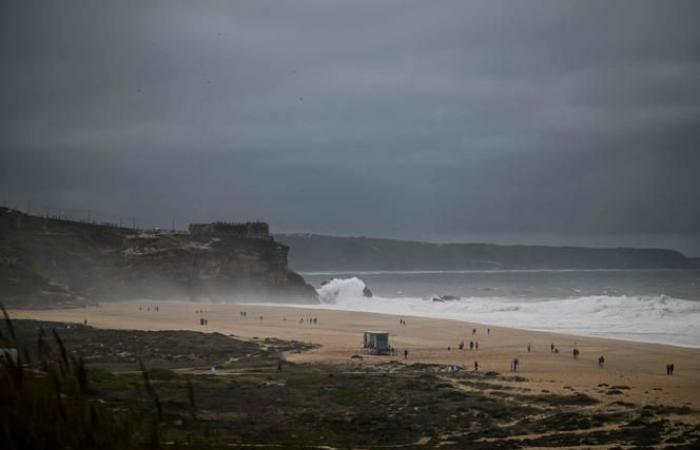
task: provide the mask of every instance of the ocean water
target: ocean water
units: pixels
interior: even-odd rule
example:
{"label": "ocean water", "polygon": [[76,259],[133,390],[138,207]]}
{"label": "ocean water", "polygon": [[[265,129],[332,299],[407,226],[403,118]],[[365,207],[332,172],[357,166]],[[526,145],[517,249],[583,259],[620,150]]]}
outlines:
{"label": "ocean water", "polygon": [[[562,270],[557,271],[444,271],[399,272],[305,273],[304,278],[318,289],[322,308],[395,314],[469,321],[499,326],[658,343],[700,348],[700,270],[615,270],[593,271]],[[436,303],[432,298],[440,295],[454,295],[461,299]],[[361,294],[366,285],[375,295],[368,299]]]}

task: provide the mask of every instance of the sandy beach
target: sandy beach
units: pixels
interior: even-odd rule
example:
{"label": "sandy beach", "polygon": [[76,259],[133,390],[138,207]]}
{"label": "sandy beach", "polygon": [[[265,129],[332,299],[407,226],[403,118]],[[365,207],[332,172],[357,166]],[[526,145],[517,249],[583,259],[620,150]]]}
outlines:
{"label": "sandy beach", "polygon": [[[700,410],[700,349],[547,333],[490,326],[490,335],[486,326],[458,321],[410,317],[405,318],[407,325],[399,325],[400,316],[282,306],[141,301],[103,304],[97,307],[45,310],[11,310],[10,317],[50,321],[77,322],[100,328],[152,330],[190,330],[222,333],[248,339],[274,338],[303,341],[321,345],[317,349],[304,353],[287,355],[287,359],[298,363],[367,364],[404,360],[403,351],[408,349],[408,363],[420,362],[458,365],[473,371],[474,361],[478,361],[480,371],[509,372],[511,360],[518,358],[520,362],[519,376],[528,378],[528,388],[557,392],[581,392],[608,401],[619,400],[643,404],[686,405]],[[360,359],[350,357],[360,354],[362,330],[384,330],[389,332],[391,344],[399,350],[395,356],[365,356]],[[675,374],[667,377],[665,370],[666,363],[675,363]],[[469,340],[479,343],[479,350],[468,350]],[[605,356],[605,366],[599,369],[597,362],[600,355]],[[575,347],[581,352],[579,359],[575,361],[571,353]],[[468,349],[460,351],[457,345],[464,340]],[[549,351],[552,343],[559,349],[558,355]],[[308,324],[305,318],[317,318],[317,324]],[[200,318],[208,318],[208,325],[200,326]]]}

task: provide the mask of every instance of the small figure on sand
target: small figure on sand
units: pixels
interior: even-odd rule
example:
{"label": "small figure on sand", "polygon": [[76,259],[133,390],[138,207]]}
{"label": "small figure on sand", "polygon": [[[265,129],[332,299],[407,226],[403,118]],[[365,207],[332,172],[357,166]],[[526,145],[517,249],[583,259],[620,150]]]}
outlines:
{"label": "small figure on sand", "polygon": [[598,360],[598,366],[599,368],[603,368],[605,363],[605,359],[604,356],[601,355]]}
{"label": "small figure on sand", "polygon": [[447,349],[449,351],[451,351],[451,346],[448,346]]}
{"label": "small figure on sand", "polygon": [[551,343],[550,346],[550,352],[553,353],[554,353],[555,347],[553,343]]}
{"label": "small figure on sand", "polygon": [[459,350],[463,350],[464,348],[464,341],[461,341],[459,345]]}
{"label": "small figure on sand", "polygon": [[578,349],[576,348],[574,348],[572,354],[573,352],[573,357],[576,361],[578,358],[580,353]]}
{"label": "small figure on sand", "polygon": [[487,328],[487,335],[490,335],[490,328]]}
{"label": "small figure on sand", "polygon": [[672,376],[674,372],[674,364],[672,363],[666,365],[666,372],[667,376]]}
{"label": "small figure on sand", "polygon": [[406,348],[404,351],[404,359],[407,360],[408,356],[408,351]]}
{"label": "small figure on sand", "polygon": [[475,343],[475,350],[477,350],[478,352],[479,347],[479,343],[477,340]]}
{"label": "small figure on sand", "polygon": [[88,322],[86,318],[84,321],[84,325],[87,325]]}
{"label": "small figure on sand", "polygon": [[477,328],[473,328],[472,331],[472,335],[476,335],[477,330],[475,329]]}
{"label": "small figure on sand", "polygon": [[317,324],[318,321],[317,318],[314,318],[313,320],[313,324]]}
{"label": "small figure on sand", "polygon": [[470,351],[474,349],[474,342],[472,341],[470,341],[469,345],[469,349]]}
{"label": "small figure on sand", "polygon": [[477,361],[474,361],[474,371],[478,371],[479,369],[479,365]]}
{"label": "small figure on sand", "polygon": [[516,358],[512,361],[511,366],[511,371],[516,372],[517,372],[519,366],[519,362],[518,358]]}
{"label": "small figure on sand", "polygon": [[527,352],[530,353],[531,351],[531,344],[528,343],[527,348]]}

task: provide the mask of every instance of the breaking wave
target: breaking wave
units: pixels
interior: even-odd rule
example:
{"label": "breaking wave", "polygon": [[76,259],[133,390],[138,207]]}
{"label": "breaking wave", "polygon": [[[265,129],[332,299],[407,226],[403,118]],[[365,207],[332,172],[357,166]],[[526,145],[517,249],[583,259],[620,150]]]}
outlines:
{"label": "breaking wave", "polygon": [[318,289],[321,308],[340,310],[357,311],[460,320],[492,325],[542,331],[556,332],[694,347],[700,347],[700,302],[685,300],[664,296],[588,296],[561,298],[536,298],[472,297],[451,301],[435,302],[430,299],[407,297],[386,298],[375,296],[369,299],[363,296],[364,282],[358,278],[334,279]]}

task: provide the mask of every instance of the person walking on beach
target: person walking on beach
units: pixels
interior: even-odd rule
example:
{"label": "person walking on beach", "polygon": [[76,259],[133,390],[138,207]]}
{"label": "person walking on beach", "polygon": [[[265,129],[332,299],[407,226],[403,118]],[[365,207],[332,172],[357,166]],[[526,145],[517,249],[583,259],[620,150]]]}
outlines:
{"label": "person walking on beach", "polygon": [[528,343],[527,348],[527,352],[530,353],[531,351],[531,344]]}
{"label": "person walking on beach", "polygon": [[605,363],[605,359],[604,356],[600,356],[598,360],[598,366],[599,368],[603,368]]}
{"label": "person walking on beach", "polygon": [[553,343],[551,343],[550,346],[550,352],[553,353],[554,353],[555,347]]}
{"label": "person walking on beach", "polygon": [[487,328],[487,335],[490,335],[490,328]]}
{"label": "person walking on beach", "polygon": [[479,369],[479,365],[477,361],[475,359],[474,364],[474,371],[478,371]]}
{"label": "person walking on beach", "polygon": [[404,351],[404,359],[407,360],[408,355],[408,351],[406,348]]}
{"label": "person walking on beach", "polygon": [[573,351],[573,357],[576,361],[578,358],[580,353],[578,349],[574,348]]}
{"label": "person walking on beach", "polygon": [[469,349],[470,351],[473,350],[474,346],[474,342],[472,341],[470,341],[469,345]]}
{"label": "person walking on beach", "polygon": [[668,376],[672,376],[674,371],[674,365],[672,362],[671,364],[667,364],[666,369],[667,374]]}
{"label": "person walking on beach", "polygon": [[519,365],[519,361],[516,357],[512,362],[511,369],[513,372],[517,372]]}

